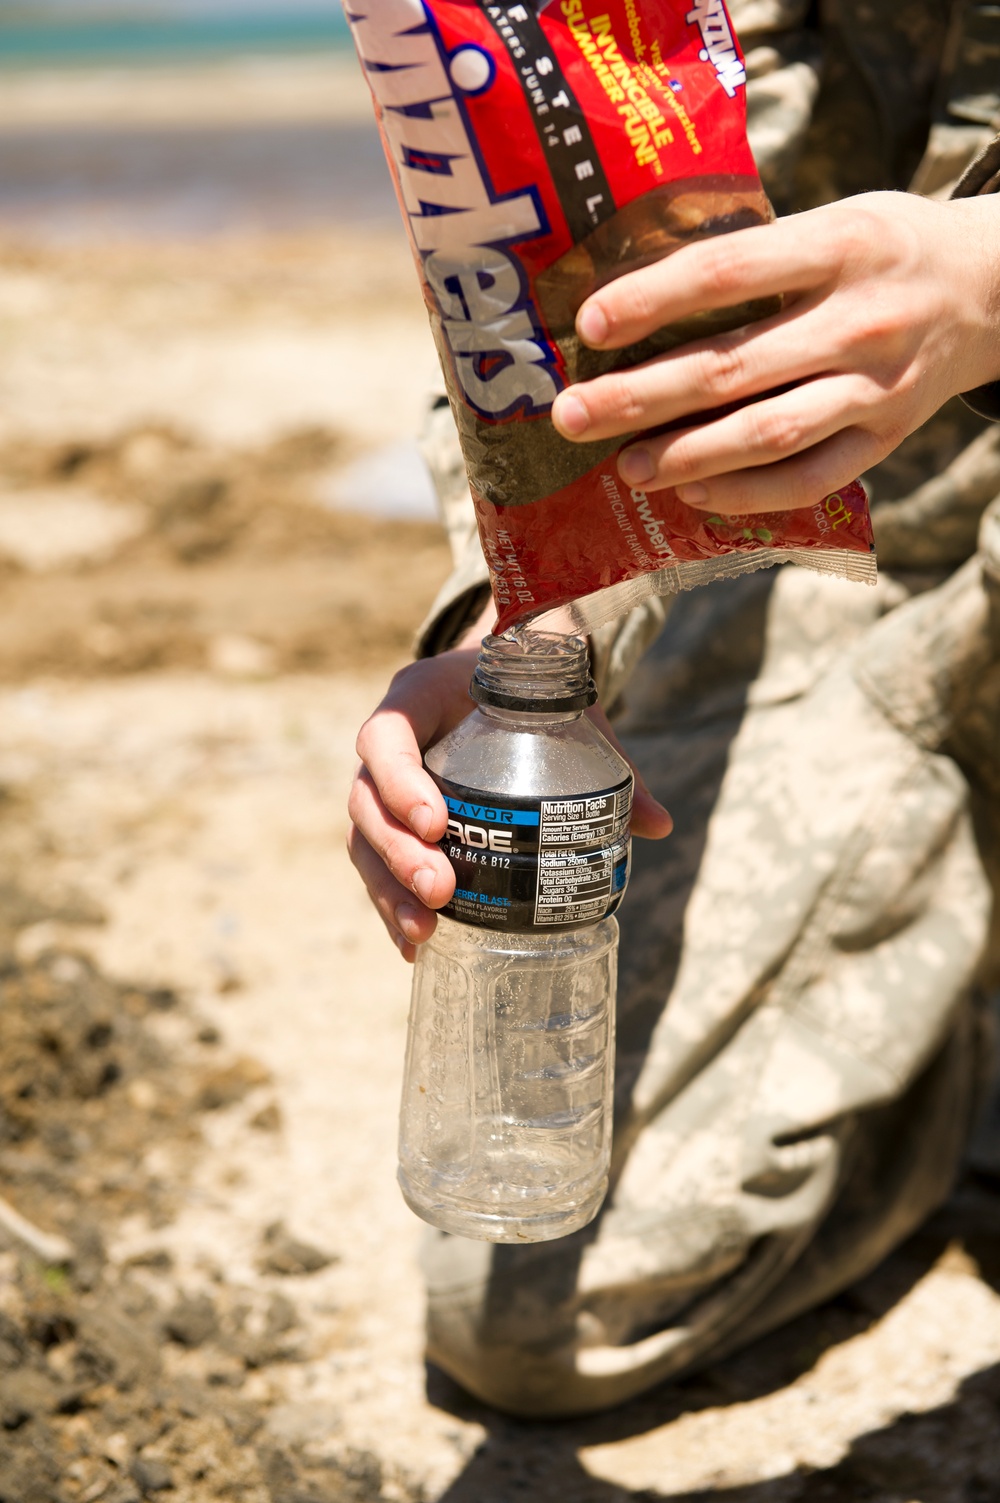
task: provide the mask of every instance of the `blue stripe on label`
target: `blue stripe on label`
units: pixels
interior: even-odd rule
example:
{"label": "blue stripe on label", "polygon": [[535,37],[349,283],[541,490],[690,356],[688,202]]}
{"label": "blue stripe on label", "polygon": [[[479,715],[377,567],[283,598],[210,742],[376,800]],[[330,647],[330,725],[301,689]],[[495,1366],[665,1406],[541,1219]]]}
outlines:
{"label": "blue stripe on label", "polygon": [[483,806],[469,802],[463,802],[446,796],[445,801],[449,812],[466,820],[479,821],[485,824],[538,826],[540,817],[537,811],[503,809],[492,806]]}

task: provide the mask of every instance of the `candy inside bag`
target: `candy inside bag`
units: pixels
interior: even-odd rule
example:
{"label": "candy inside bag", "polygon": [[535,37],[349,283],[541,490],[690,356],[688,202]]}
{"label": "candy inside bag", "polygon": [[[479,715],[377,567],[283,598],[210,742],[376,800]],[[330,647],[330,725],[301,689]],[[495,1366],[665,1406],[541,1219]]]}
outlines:
{"label": "candy inside bag", "polygon": [[772,216],[746,140],[744,61],[721,0],[548,0],[353,0],[347,16],[373,94],[382,135],[415,256],[462,446],[498,614],[498,633],[556,609],[576,630],[588,630],[648,596],[785,561],[873,584],[877,570],[867,500],[858,482],[802,511],[718,518],[685,506],[671,489],[647,495],[619,479],[616,456],[635,435],[596,443],[570,443],[556,432],[549,416],[556,394],[570,383],[637,364],[688,341],[747,324],[777,310],[777,300],[759,300],[685,320],[626,350],[598,353],[581,344],[575,332],[575,315],[585,298],[610,280],[698,240],[768,222]]}

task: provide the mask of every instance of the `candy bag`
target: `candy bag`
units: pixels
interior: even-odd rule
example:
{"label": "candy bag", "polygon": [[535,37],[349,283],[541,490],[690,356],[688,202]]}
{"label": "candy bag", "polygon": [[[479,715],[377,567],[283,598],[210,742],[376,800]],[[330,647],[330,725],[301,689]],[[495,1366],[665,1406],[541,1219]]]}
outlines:
{"label": "candy bag", "polygon": [[743,60],[722,0],[350,0],[348,19],[373,95],[384,144],[414,252],[461,442],[498,613],[497,633],[563,606],[562,622],[586,631],[645,598],[787,560],[871,584],[877,574],[867,498],[857,482],[801,511],[722,518],[685,506],[673,491],[630,490],[619,477],[615,458],[630,438],[571,444],[555,431],[549,416],[555,395],[572,382],[634,365],[687,341],[741,326],[777,311],[778,300],[763,299],[683,320],[624,350],[598,353],[580,344],[575,316],[585,298],[610,280],[701,239],[769,221],[772,216],[746,138]]}

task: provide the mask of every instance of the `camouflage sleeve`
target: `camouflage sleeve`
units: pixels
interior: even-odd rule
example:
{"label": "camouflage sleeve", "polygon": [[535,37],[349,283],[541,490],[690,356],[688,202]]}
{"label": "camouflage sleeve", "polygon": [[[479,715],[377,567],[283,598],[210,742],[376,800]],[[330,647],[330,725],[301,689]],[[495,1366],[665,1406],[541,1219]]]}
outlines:
{"label": "camouflage sleeve", "polygon": [[[997,136],[981,151],[961,177],[952,194],[953,199],[1000,192],[1000,136]],[[974,412],[993,421],[1000,421],[1000,382],[993,382],[962,394],[965,402]]]}

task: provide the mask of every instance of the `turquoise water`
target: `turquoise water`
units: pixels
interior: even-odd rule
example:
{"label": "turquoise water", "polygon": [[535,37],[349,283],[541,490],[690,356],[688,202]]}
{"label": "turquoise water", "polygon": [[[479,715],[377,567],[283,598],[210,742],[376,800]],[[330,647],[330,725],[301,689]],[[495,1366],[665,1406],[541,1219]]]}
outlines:
{"label": "turquoise water", "polygon": [[[236,232],[281,232],[352,225],[399,226],[398,210],[372,116],[358,121],[260,121],[251,114],[246,120],[214,125],[198,120],[123,126],[90,122],[84,131],[71,125],[6,121],[0,131],[0,232],[58,241],[207,236]],[[35,67],[147,66],[157,62],[191,63],[241,55],[275,56],[332,53],[349,46],[349,35],[338,0],[289,0],[283,9],[273,0],[20,0],[0,0],[0,73]]]}
{"label": "turquoise water", "polygon": [[157,16],[78,20],[55,16],[39,23],[0,5],[0,66],[73,65],[219,57],[249,53],[267,54],[339,49],[349,42],[348,28],[336,0],[331,0],[328,10],[290,8],[275,12],[262,11],[171,16],[168,11]]}

